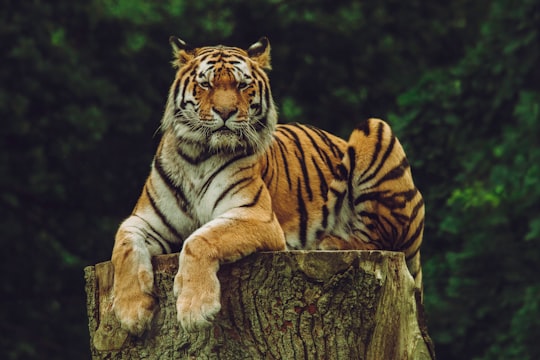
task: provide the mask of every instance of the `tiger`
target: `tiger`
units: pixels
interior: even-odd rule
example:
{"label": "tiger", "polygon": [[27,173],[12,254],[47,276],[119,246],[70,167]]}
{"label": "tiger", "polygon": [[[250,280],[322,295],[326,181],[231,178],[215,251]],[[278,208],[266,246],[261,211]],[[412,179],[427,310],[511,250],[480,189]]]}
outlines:
{"label": "tiger", "polygon": [[170,37],[176,76],[170,88],[160,126],[161,138],[140,196],[130,216],[121,223],[116,234],[111,259],[114,269],[113,310],[122,327],[131,334],[140,336],[151,327],[158,305],[153,293],[154,281],[151,257],[179,251],[179,266],[173,284],[178,322],[185,331],[197,331],[210,326],[220,310],[220,285],[217,274],[221,264],[233,262],[257,251],[379,249],[403,252],[417,287],[421,288],[422,278],[420,253],[424,224],[424,202],[421,194],[415,186],[404,150],[388,124],[380,119],[370,118],[353,129],[348,141],[314,126],[295,123],[278,125],[277,109],[272,96],[268,75],[271,68],[270,43],[265,36],[246,49],[224,46],[192,47],[178,37]]}

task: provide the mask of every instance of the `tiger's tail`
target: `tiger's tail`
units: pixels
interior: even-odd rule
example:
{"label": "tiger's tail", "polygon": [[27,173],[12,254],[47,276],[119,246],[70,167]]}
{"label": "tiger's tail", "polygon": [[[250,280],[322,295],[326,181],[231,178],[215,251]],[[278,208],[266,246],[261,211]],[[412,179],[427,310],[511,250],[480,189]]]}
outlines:
{"label": "tiger's tail", "polygon": [[418,288],[422,290],[422,271],[420,261],[420,247],[422,240],[424,225],[424,204],[422,196],[413,183],[410,167],[401,144],[387,123],[378,119],[370,119],[360,124],[352,133],[342,160],[338,168],[339,177],[330,185],[329,198],[329,206],[334,207],[336,235],[349,244],[340,248],[361,249],[375,249],[399,251],[404,252],[408,268]]}

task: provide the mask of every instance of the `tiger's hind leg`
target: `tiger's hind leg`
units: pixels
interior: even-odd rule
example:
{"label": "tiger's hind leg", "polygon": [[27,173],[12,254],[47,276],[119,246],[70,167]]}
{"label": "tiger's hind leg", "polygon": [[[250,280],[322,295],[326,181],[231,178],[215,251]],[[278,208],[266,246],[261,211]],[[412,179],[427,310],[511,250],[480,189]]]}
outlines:
{"label": "tiger's hind leg", "polygon": [[401,144],[387,123],[378,119],[370,119],[360,124],[352,133],[342,161],[338,168],[339,176],[330,185],[328,205],[334,214],[332,235],[342,240],[329,242],[343,246],[343,242],[348,243],[351,249],[374,249],[400,251],[404,253],[410,273],[415,279],[417,286],[421,288],[420,249],[424,226],[424,203],[420,193],[413,183],[410,167]]}
{"label": "tiger's hind leg", "polygon": [[360,242],[356,241],[351,237],[345,239],[335,236],[327,235],[318,240],[317,245],[317,249],[322,250],[375,250],[377,249],[375,245],[370,243],[364,242]]}

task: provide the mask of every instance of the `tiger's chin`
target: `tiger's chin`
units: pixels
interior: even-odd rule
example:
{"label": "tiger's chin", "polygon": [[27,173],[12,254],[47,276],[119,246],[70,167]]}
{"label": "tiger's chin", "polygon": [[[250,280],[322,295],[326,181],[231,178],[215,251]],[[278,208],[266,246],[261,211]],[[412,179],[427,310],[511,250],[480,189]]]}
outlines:
{"label": "tiger's chin", "polygon": [[212,152],[217,153],[232,154],[248,152],[252,148],[243,137],[229,130],[223,130],[221,131],[212,133],[208,140],[207,145]]}
{"label": "tiger's chin", "polygon": [[215,153],[232,154],[254,154],[265,150],[269,146],[263,145],[267,142],[261,139],[253,142],[249,137],[244,134],[225,128],[213,132],[210,136],[207,144],[211,151]]}

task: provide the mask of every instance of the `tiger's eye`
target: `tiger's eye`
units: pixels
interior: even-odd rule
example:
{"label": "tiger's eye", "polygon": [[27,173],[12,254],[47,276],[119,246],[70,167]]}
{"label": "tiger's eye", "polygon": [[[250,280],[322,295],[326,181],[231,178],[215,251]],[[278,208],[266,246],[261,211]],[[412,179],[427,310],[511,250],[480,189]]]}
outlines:
{"label": "tiger's eye", "polygon": [[238,82],[237,88],[241,90],[247,88],[249,84],[245,82],[240,82],[239,84]]}
{"label": "tiger's eye", "polygon": [[208,81],[203,81],[205,82],[200,82],[199,84],[202,88],[206,89],[210,88],[211,85],[210,84]]}

